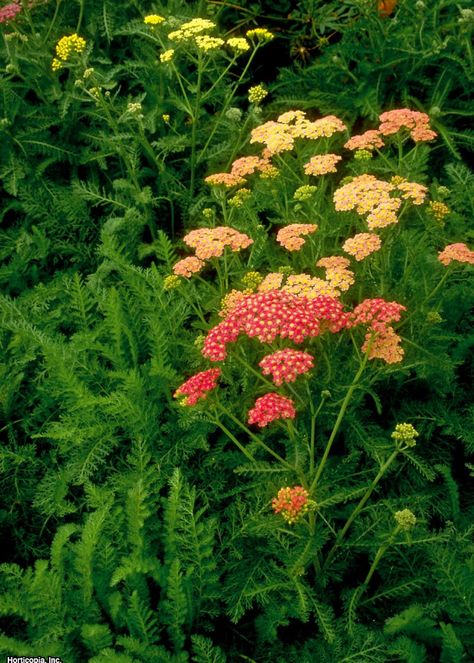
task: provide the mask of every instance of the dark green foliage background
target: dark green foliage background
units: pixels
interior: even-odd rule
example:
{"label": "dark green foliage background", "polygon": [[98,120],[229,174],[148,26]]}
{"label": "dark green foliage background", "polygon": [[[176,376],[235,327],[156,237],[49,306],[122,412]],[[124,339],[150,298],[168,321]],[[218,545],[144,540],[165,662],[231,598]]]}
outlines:
{"label": "dark green foliage background", "polygon": [[[416,253],[412,283],[401,285],[396,252],[386,280],[387,298],[421,301],[427,289],[422,276],[440,268],[435,251],[455,237],[472,243],[473,177],[467,165],[473,137],[468,127],[473,51],[466,51],[474,21],[458,22],[467,1],[401,2],[392,17],[380,17],[370,2],[140,2],[81,0],[34,5],[21,27],[28,40],[4,40],[0,86],[0,172],[2,196],[0,238],[0,479],[1,483],[0,652],[5,655],[61,656],[65,663],[127,663],[256,661],[463,662],[474,652],[473,452],[474,448],[472,286],[467,270],[456,272],[435,303],[443,322],[427,323],[431,304],[416,312],[409,329],[427,351],[407,350],[407,368],[370,371],[339,435],[321,492],[330,519],[339,525],[347,519],[396,422],[413,421],[421,434],[417,449],[392,470],[356,523],[329,572],[318,575],[309,562],[328,545],[328,532],[319,531],[312,539],[285,535],[268,507],[273,494],[292,478],[260,457],[257,467],[248,465],[200,410],[181,408],[171,396],[184,376],[203,368],[195,336],[205,331],[187,300],[163,289],[163,279],[178,257],[171,237],[192,226],[211,199],[201,177],[218,169],[242,147],[231,122],[222,122],[196,174],[196,190],[188,190],[190,142],[185,110],[176,110],[172,98],[161,94],[155,48],[139,37],[144,14],[155,12],[179,17],[211,16],[234,37],[259,24],[276,30],[277,38],[249,70],[245,87],[266,80],[271,92],[267,118],[291,107],[336,114],[361,131],[385,109],[406,106],[428,112],[441,140],[416,166],[419,180],[449,187],[450,217],[445,229],[410,227],[403,241],[417,247],[422,229],[430,239],[429,254]],[[77,30],[100,55],[102,84],[120,108],[137,99],[143,102],[145,127],[161,160],[159,169],[139,140],[135,125],[124,123],[114,135],[92,104],[85,104],[71,74],[51,72],[51,55],[59,38]],[[375,553],[393,524],[392,512],[411,507],[419,521],[411,544],[393,546],[382,560],[369,591],[358,600],[357,590]],[[350,378],[347,353],[331,338],[332,396],[319,426],[329,432]],[[253,375],[233,364],[225,402],[240,404]],[[218,89],[201,119],[197,146],[203,149],[225,94]],[[197,290],[211,325],[218,304]],[[172,108],[178,133],[171,137],[160,118]],[[326,386],[324,370],[311,386],[317,393]],[[266,258],[257,256],[254,268],[266,268]],[[238,101],[246,109],[245,89]]]}

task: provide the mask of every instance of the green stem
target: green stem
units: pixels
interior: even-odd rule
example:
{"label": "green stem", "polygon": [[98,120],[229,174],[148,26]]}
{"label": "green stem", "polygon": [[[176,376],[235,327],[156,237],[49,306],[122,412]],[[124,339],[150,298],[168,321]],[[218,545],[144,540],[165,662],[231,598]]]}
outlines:
{"label": "green stem", "polygon": [[332,560],[337,549],[353,522],[365,505],[375,488],[397,456],[401,449],[396,448],[382,466],[376,476],[350,516],[343,527],[339,532],[333,545],[333,546],[329,552],[323,567],[327,568]]}
{"label": "green stem", "polygon": [[358,385],[358,383],[367,363],[370,351],[374,338],[373,336],[369,342],[361,364],[355,376],[353,381],[348,390],[342,404],[337,418],[329,439],[325,450],[314,479],[311,485],[310,493],[314,493],[330,452],[333,443],[353,394]]}
{"label": "green stem", "polygon": [[276,452],[268,446],[256,435],[249,429],[236,417],[224,406],[219,402],[218,405],[224,414],[225,414],[244,431],[248,434],[250,438],[260,446],[282,464],[293,472],[295,471],[295,468],[292,466]]}
{"label": "green stem", "polygon": [[190,192],[190,200],[192,200],[194,193],[195,179],[197,162],[196,161],[196,150],[197,128],[200,112],[201,95],[202,75],[202,70],[203,68],[201,51],[199,49],[198,54],[197,71],[198,73],[196,87],[195,109],[192,118],[191,150],[191,163],[190,186],[189,190]]}
{"label": "green stem", "polygon": [[217,416],[214,422],[227,436],[239,449],[246,457],[254,463],[256,463],[256,461],[252,454],[237,440],[237,438],[224,426]]}

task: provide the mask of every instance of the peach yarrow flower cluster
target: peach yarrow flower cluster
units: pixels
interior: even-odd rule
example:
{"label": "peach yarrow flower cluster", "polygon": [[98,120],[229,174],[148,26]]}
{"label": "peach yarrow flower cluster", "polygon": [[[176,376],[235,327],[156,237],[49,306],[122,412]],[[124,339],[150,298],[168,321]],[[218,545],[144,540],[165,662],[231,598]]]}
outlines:
{"label": "peach yarrow flower cluster", "polygon": [[244,233],[241,233],[232,228],[223,226],[214,228],[200,228],[189,232],[183,239],[186,244],[195,249],[195,256],[201,260],[208,260],[212,258],[222,256],[227,245],[233,252],[237,252],[251,245],[254,241]]}
{"label": "peach yarrow flower cluster", "polygon": [[278,419],[294,419],[296,415],[296,411],[292,400],[275,393],[268,393],[261,397],[256,399],[254,407],[248,412],[248,422],[250,425],[255,424],[261,428],[265,427],[270,423]]}
{"label": "peach yarrow flower cluster", "polygon": [[381,240],[379,236],[373,233],[360,233],[346,240],[343,245],[343,250],[350,255],[352,255],[357,261],[361,261],[371,254],[377,251],[381,248]]}
{"label": "peach yarrow flower cluster", "polygon": [[314,358],[308,353],[289,348],[275,352],[264,357],[259,363],[264,375],[271,375],[274,383],[278,386],[284,383],[294,382],[298,375],[306,373],[314,367]]}
{"label": "peach yarrow flower cluster", "polygon": [[330,256],[321,259],[316,263],[318,267],[323,267],[326,271],[326,279],[332,287],[338,291],[338,293],[347,291],[355,281],[353,272],[348,269],[350,262],[347,258],[336,256]]}
{"label": "peach yarrow flower cluster", "polygon": [[317,231],[318,227],[316,224],[290,224],[279,230],[276,237],[278,243],[289,251],[299,251],[305,243],[305,241],[301,236],[311,234]]}
{"label": "peach yarrow flower cluster", "polygon": [[322,155],[313,156],[308,163],[304,164],[304,172],[308,175],[319,176],[324,174],[337,172],[335,165],[342,160],[341,156],[334,154],[326,154]]}
{"label": "peach yarrow flower cluster", "polygon": [[438,134],[429,127],[430,120],[427,114],[420,112],[402,108],[382,113],[379,117],[381,123],[378,130],[384,136],[392,135],[403,129],[408,129],[411,137],[416,142],[433,140]]}
{"label": "peach yarrow flower cluster", "polygon": [[463,263],[474,264],[474,251],[469,249],[465,243],[454,243],[445,247],[443,251],[439,253],[438,258],[441,263],[446,266],[455,261]]}
{"label": "peach yarrow flower cluster", "polygon": [[309,495],[308,491],[301,486],[288,487],[280,488],[277,495],[272,501],[272,507],[275,513],[281,515],[288,524],[292,524],[301,519],[303,515],[307,512],[310,506]]}

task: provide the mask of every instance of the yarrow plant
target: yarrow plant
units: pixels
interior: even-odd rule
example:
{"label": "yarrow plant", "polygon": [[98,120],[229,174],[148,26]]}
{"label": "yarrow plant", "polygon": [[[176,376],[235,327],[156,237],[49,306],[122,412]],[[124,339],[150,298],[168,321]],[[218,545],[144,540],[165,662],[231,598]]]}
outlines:
{"label": "yarrow plant", "polygon": [[[248,154],[230,160],[226,170],[206,176],[215,208],[204,216],[205,225],[185,235],[184,243],[195,250],[195,258],[180,260],[173,268],[178,275],[185,261],[214,260],[218,282],[196,280],[189,269],[180,290],[199,307],[199,327],[208,327],[199,344],[201,360],[219,364],[219,386],[212,382],[213,398],[207,416],[244,455],[249,472],[270,471],[269,460],[286,479],[286,488],[272,482],[272,509],[284,527],[301,528],[298,537],[308,537],[308,547],[321,528],[329,542],[315,555],[302,556],[304,569],[312,563],[317,575],[331,568],[381,483],[395,464],[417,463],[415,448],[419,432],[408,422],[378,428],[373,442],[365,439],[364,425],[350,426],[357,409],[363,407],[364,391],[380,405],[373,386],[386,377],[413,365],[422,327],[430,324],[424,306],[431,306],[448,275],[432,267],[434,284],[414,293],[403,276],[422,249],[435,266],[433,245],[440,242],[436,236],[415,247],[410,229],[433,216],[429,185],[404,157],[405,146],[415,155],[436,137],[425,114],[402,109],[381,114],[379,128],[349,138],[347,126],[336,116],[311,117],[299,110],[289,111],[250,130]],[[349,500],[356,503],[331,518],[324,506],[336,489],[331,474],[344,477],[341,444],[355,436],[362,450],[377,461],[372,474]],[[407,508],[391,514],[388,538],[380,544],[363,584],[354,592],[353,611],[388,549],[418,526],[418,518]],[[473,263],[472,251],[459,241],[439,252],[440,263]],[[210,303],[217,288],[220,294],[218,312]],[[367,150],[368,158],[360,159],[355,156],[360,149]],[[385,509],[382,502],[374,507],[380,515]],[[206,402],[201,399],[200,412],[206,413]]]}

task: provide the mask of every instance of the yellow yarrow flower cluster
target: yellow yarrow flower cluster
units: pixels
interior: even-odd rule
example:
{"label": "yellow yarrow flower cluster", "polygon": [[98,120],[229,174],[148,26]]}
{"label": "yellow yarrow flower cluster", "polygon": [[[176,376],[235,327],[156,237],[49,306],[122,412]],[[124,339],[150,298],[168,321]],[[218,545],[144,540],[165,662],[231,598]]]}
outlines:
{"label": "yellow yarrow flower cluster", "polygon": [[174,49],[168,49],[160,54],[160,61],[161,63],[165,63],[170,62],[173,58],[175,52]]}
{"label": "yellow yarrow flower cluster", "polygon": [[303,185],[295,190],[293,197],[294,200],[298,201],[302,201],[309,200],[313,196],[317,189],[317,187],[312,185]]}
{"label": "yellow yarrow flower cluster", "polygon": [[408,509],[403,509],[405,510],[397,511],[394,515],[395,520],[400,528],[404,531],[408,531],[415,526],[417,521],[416,517],[413,512]]}
{"label": "yellow yarrow flower cluster", "polygon": [[161,16],[155,14],[151,14],[144,17],[144,23],[150,25],[158,25],[164,22],[165,18]]}
{"label": "yellow yarrow flower cluster", "polygon": [[197,35],[195,39],[196,44],[200,50],[207,52],[220,49],[225,43],[223,39],[209,36],[207,35]]}
{"label": "yellow yarrow flower cluster", "polygon": [[274,36],[271,32],[264,28],[258,28],[247,31],[246,35],[248,39],[255,39],[261,42],[268,42],[273,40]]}
{"label": "yellow yarrow flower cluster", "polygon": [[252,271],[245,274],[242,278],[242,283],[244,287],[252,292],[256,290],[263,280],[262,275],[258,272]]}
{"label": "yellow yarrow flower cluster", "polygon": [[238,38],[231,38],[227,40],[226,45],[230,47],[235,53],[240,54],[247,52],[250,48],[250,45],[246,39],[237,37]]}
{"label": "yellow yarrow flower cluster", "polygon": [[249,88],[248,93],[248,99],[250,103],[258,105],[262,101],[265,99],[269,92],[263,87],[264,86],[260,84]]}
{"label": "yellow yarrow flower cluster", "polygon": [[233,207],[238,208],[242,207],[247,199],[251,196],[251,191],[247,188],[242,188],[237,191],[233,197],[229,198],[227,202],[229,206]]}
{"label": "yellow yarrow flower cluster", "polygon": [[86,47],[86,41],[75,33],[73,35],[62,37],[57,43],[55,49],[57,57],[52,60],[52,70],[55,71],[61,68],[65,62],[66,62],[70,59],[71,55],[82,53]]}
{"label": "yellow yarrow flower cluster", "polygon": [[168,34],[169,39],[180,42],[181,41],[186,41],[199,34],[207,30],[210,30],[216,27],[215,23],[207,19],[197,18],[183,24],[180,29],[172,32]]}
{"label": "yellow yarrow flower cluster", "polygon": [[436,221],[442,221],[450,212],[449,207],[443,203],[439,201],[431,201],[429,204],[429,210],[432,215]]}
{"label": "yellow yarrow flower cluster", "polygon": [[415,438],[416,438],[420,435],[416,430],[411,424],[406,423],[402,423],[396,425],[394,432],[392,432],[391,437],[398,442],[406,443],[406,446],[412,447],[416,446]]}
{"label": "yellow yarrow flower cluster", "polygon": [[180,280],[179,276],[173,274],[168,276],[164,278],[163,283],[163,289],[167,291],[175,288],[179,286]]}

